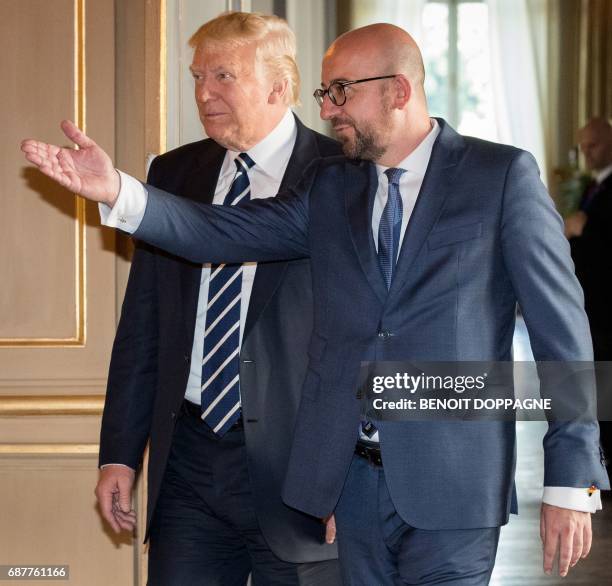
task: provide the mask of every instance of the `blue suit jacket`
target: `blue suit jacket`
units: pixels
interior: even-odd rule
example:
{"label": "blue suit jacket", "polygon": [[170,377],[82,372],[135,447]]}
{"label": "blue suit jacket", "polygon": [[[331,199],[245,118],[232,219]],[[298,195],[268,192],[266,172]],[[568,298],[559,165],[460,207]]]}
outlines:
{"label": "blue suit jacket", "polygon": [[[337,157],[314,161],[298,187],[272,199],[253,202],[241,209],[205,206],[181,201],[151,187],[145,217],[135,236],[195,261],[240,261],[311,257],[315,309],[314,328],[308,351],[309,360],[284,489],[285,503],[319,517],[330,513],[338,501],[354,449],[361,409],[355,391],[360,361],[453,361],[510,360],[517,301],[523,310],[535,357],[539,360],[592,360],[592,349],[581,289],[576,280],[561,222],[541,181],[532,155],[518,149],[460,136],[440,119],[441,129],[403,242],[390,291],[386,290],[373,242],[371,220],[377,180],[374,164]],[[396,508],[407,524],[429,529],[496,526],[506,522],[512,505],[515,452],[514,424],[506,422],[447,421],[443,422],[379,422],[380,436],[386,480]],[[570,487],[609,486],[598,444],[598,424],[554,423],[545,437],[545,485]]]}
{"label": "blue suit jacket", "polygon": [[[324,526],[320,521],[287,507],[281,500],[281,490],[290,452],[290,444],[301,394],[301,385],[307,366],[306,352],[312,331],[313,311],[310,266],[308,259],[286,262],[263,263],[258,266],[251,294],[242,343],[240,381],[243,417],[246,422],[245,441],[253,500],[261,529],[272,551],[282,560],[303,563],[337,557],[336,546],[324,543]],[[137,244],[112,356],[101,434],[100,463],[123,463],[137,469],[149,438],[147,533],[155,510],[173,438],[174,427],[188,380],[201,275],[201,264],[194,264],[142,243]],[[149,183],[181,194],[182,199],[211,203],[226,150],[208,138],[179,148],[155,158],[148,177]],[[338,143],[307,128],[298,119],[296,141],[281,184],[284,189],[298,182],[304,169],[312,159],[341,152]]]}

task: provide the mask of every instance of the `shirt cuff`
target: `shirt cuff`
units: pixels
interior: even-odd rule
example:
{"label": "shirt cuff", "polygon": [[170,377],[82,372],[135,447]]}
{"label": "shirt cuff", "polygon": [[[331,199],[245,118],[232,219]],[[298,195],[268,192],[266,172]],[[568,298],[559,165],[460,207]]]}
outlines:
{"label": "shirt cuff", "polygon": [[144,216],[147,203],[147,193],[142,183],[133,177],[118,170],[121,182],[121,186],[117,200],[112,208],[105,204],[99,202],[99,212],[102,225],[119,229],[130,234],[134,233],[138,228]]}
{"label": "shirt cuff", "polygon": [[595,490],[589,497],[589,489],[585,488],[561,487],[544,487],[542,501],[546,504],[573,510],[592,513],[602,509],[601,494],[600,490]]}
{"label": "shirt cuff", "polygon": [[100,464],[99,469],[103,469],[109,466],[121,466],[129,469],[133,471],[135,470],[131,467],[127,465],[120,463],[107,463],[102,465],[101,466]]}

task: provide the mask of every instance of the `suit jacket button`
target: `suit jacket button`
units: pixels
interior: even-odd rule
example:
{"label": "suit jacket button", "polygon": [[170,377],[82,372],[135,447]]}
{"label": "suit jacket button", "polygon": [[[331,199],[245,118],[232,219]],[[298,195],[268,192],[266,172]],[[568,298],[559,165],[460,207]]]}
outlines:
{"label": "suit jacket button", "polygon": [[184,354],[184,360],[186,363],[190,363],[191,359],[190,355],[186,354]]}
{"label": "suit jacket button", "polygon": [[392,335],[389,331],[385,330],[383,330],[378,332],[378,337],[382,339],[386,339],[390,337]]}
{"label": "suit jacket button", "polygon": [[173,410],[171,413],[171,419],[174,420],[176,419],[176,414]]}

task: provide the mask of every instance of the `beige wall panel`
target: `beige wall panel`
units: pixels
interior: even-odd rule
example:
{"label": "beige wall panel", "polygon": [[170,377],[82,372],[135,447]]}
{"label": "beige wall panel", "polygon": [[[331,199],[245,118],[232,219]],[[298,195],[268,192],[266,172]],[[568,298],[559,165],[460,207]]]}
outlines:
{"label": "beige wall panel", "polygon": [[[74,196],[56,188],[36,171],[26,165],[16,147],[23,136],[34,136],[65,144],[57,127],[62,118],[81,119],[89,133],[113,156],[114,152],[114,0],[24,0],[0,3],[0,31],[10,47],[6,54],[17,55],[20,59],[2,60],[0,75],[13,81],[7,87],[10,101],[9,108],[2,108],[9,139],[0,145],[0,178],[4,186],[0,206],[0,271],[3,283],[0,293],[0,394],[83,394],[103,392],[116,318],[114,232],[100,229],[96,206],[86,205],[86,225],[81,244],[77,238]],[[76,260],[80,251],[84,254],[80,276]],[[80,316],[81,332],[76,323]]]}
{"label": "beige wall panel", "polygon": [[[12,57],[0,60],[0,78],[11,82],[3,85],[3,133],[5,138],[0,145],[0,183],[4,194],[0,201],[0,268],[4,283],[0,292],[0,338],[25,337],[70,337],[75,331],[75,204],[48,180],[24,166],[18,146],[20,139],[38,132],[55,141],[62,140],[57,126],[60,119],[74,117],[74,0],[59,0],[52,2],[26,0],[18,2],[3,3],[0,27],[4,55]],[[39,302],[42,292],[46,302]]]}
{"label": "beige wall panel", "polygon": [[101,416],[9,416],[0,418],[0,444],[57,443],[97,444],[99,440]]}
{"label": "beige wall panel", "polygon": [[[125,586],[133,584],[133,565],[134,545],[129,535],[119,539],[104,530],[92,490],[97,475],[94,457],[73,457],[57,454],[45,458],[17,456],[0,459],[0,501],[2,505],[2,530],[0,534],[0,550],[3,564],[52,565],[68,564],[70,568],[70,585],[75,586]],[[20,581],[19,584],[40,584],[40,581]]]}

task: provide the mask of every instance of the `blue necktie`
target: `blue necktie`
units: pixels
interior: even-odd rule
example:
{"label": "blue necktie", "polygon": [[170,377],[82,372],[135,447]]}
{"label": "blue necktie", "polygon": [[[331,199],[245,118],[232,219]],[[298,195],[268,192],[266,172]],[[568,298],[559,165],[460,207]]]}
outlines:
{"label": "blue necktie", "polygon": [[388,198],[380,220],[378,236],[378,256],[381,269],[388,289],[390,288],[394,269],[396,263],[399,247],[403,210],[403,206],[399,188],[400,177],[406,170],[398,168],[389,168],[385,172],[388,178]]}
{"label": "blue necktie", "polygon": [[[385,171],[388,181],[388,198],[380,220],[378,236],[378,253],[379,263],[388,289],[390,288],[399,248],[403,210],[403,206],[399,188],[400,177],[406,170],[398,168],[390,168]],[[361,422],[361,434],[368,438],[373,438],[378,429],[372,422],[365,420]]]}
{"label": "blue necktie", "polygon": [[[201,417],[218,436],[222,436],[240,418],[239,361],[240,310],[241,304],[242,264],[218,265],[212,264],[211,268],[206,315],[202,369]],[[236,174],[223,205],[235,205],[241,201],[250,199],[250,185],[247,172],[256,163],[245,153],[241,153],[235,158]]]}

